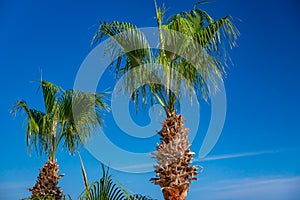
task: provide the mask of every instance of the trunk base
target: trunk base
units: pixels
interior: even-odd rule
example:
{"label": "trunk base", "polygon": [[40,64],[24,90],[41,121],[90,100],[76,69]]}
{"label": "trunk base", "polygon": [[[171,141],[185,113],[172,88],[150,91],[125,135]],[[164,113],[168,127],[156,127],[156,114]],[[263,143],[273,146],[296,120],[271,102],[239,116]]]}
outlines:
{"label": "trunk base", "polygon": [[185,188],[179,187],[181,188],[172,189],[174,188],[163,189],[163,195],[165,200],[185,200],[186,196],[187,196],[188,188],[184,187]]}

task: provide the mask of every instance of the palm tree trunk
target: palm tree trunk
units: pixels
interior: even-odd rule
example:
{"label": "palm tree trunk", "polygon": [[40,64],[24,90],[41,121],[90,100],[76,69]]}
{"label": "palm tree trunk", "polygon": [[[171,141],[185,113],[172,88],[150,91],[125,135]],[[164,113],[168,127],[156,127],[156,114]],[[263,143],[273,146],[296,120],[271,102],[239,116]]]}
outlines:
{"label": "palm tree trunk", "polygon": [[61,200],[63,195],[63,191],[58,186],[58,181],[63,175],[58,175],[59,172],[58,165],[55,160],[51,160],[49,159],[40,170],[39,176],[37,178],[35,186],[28,190],[32,192],[31,199],[49,199],[53,200],[53,199],[57,200]]}
{"label": "palm tree trunk", "polygon": [[196,166],[188,166],[191,164],[193,155],[194,153],[189,150],[190,144],[188,140],[188,129],[184,128],[184,124],[182,119],[182,115],[177,115],[175,111],[167,113],[167,117],[164,121],[163,125],[162,130],[157,133],[161,136],[161,143],[157,146],[155,155],[158,165],[154,166],[155,167],[156,177],[151,179],[155,184],[159,185],[162,189],[165,200],[184,200],[187,194],[191,180],[196,180],[195,176],[198,174]]}
{"label": "palm tree trunk", "polygon": [[181,186],[175,189],[169,188],[167,188],[163,189],[163,195],[165,200],[185,200],[185,199],[187,195],[188,189],[187,185],[182,185],[184,186]]}

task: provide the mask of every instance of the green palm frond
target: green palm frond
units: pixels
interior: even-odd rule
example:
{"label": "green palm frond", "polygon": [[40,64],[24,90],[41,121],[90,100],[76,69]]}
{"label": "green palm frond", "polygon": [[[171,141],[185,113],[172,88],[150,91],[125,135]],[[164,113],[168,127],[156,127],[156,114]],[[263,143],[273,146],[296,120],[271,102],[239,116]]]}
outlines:
{"label": "green palm frond", "polygon": [[51,142],[51,138],[47,137],[45,133],[51,129],[52,128],[48,125],[52,123],[51,122],[46,114],[40,111],[34,109],[30,109],[25,101],[21,100],[16,103],[12,109],[12,112],[15,116],[17,112],[20,112],[26,115],[26,117],[25,121],[27,125],[26,132],[26,144],[28,152],[31,153],[32,148],[36,149],[36,152],[40,154],[43,152],[48,152],[50,151],[50,147],[49,143]]}
{"label": "green palm frond", "polygon": [[[110,53],[112,64],[114,64],[116,68],[117,73],[121,72],[123,75],[127,71],[137,66],[148,62],[151,58],[151,54],[149,45],[145,37],[142,32],[140,32],[138,28],[134,25],[128,22],[123,22],[114,21],[110,22],[101,22],[97,32],[93,37],[92,44],[95,44],[101,41],[105,37],[110,37],[110,40],[107,46],[107,49]],[[127,63],[123,67],[123,62]]]}
{"label": "green palm frond", "polygon": [[[198,93],[205,99],[209,99],[209,92],[207,82],[211,82],[216,92],[217,86],[217,79],[222,79],[226,75],[225,70],[227,59],[228,61],[224,40],[228,41],[230,47],[236,46],[236,41],[239,34],[230,17],[228,16],[215,20],[204,10],[197,8],[197,6],[206,3],[206,1],[197,2],[193,10],[185,11],[172,15],[164,24],[163,19],[165,12],[165,8],[159,8],[155,1],[156,17],[159,34],[159,46],[155,49],[150,49],[147,40],[141,31],[138,30],[136,26],[128,22],[101,22],[98,30],[93,39],[94,43],[100,41],[105,37],[110,37],[111,42],[107,45],[105,53],[110,53],[112,61],[111,66],[116,70],[116,78],[130,71],[131,77],[124,79],[122,91],[128,91],[138,110],[140,103],[144,107],[148,104],[152,104],[158,101],[164,108],[173,110],[180,97],[180,93],[175,95],[167,88],[179,88],[184,78],[188,83],[188,89],[184,91],[191,97],[191,88],[196,88]],[[158,64],[163,66],[164,76],[167,83],[167,87],[161,86],[150,83],[153,77],[142,70],[138,70],[139,66],[147,66],[150,71],[154,64]],[[148,83],[137,88],[136,85],[142,81]],[[129,51],[133,46],[135,50]]]}
{"label": "green palm frond", "polygon": [[88,184],[87,179],[87,175],[81,158],[79,155],[80,159],[82,172],[84,181],[85,189],[81,194],[79,197],[80,200],[153,200],[152,198],[138,194],[130,194],[119,184],[114,183],[113,179],[111,174],[109,174],[109,168],[105,168],[105,164],[101,164],[102,170],[102,176],[99,181],[96,181],[89,185]]}
{"label": "green palm frond", "polygon": [[54,110],[56,105],[56,101],[57,95],[56,97],[57,93],[61,90],[59,87],[52,83],[44,80],[41,80],[41,85],[43,94],[45,109],[46,109],[46,113],[55,112]]}
{"label": "green palm frond", "polygon": [[105,102],[104,97],[105,93],[94,94],[92,93],[73,90],[66,90],[63,95],[59,97],[60,112],[59,114],[61,123],[63,126],[63,130],[61,134],[64,138],[64,142],[65,146],[71,153],[75,153],[77,148],[85,143],[87,139],[91,137],[91,132],[99,126],[103,126],[103,119],[99,114],[109,110],[108,106]]}
{"label": "green palm frond", "polygon": [[[205,100],[209,97],[209,92],[206,83],[208,78],[213,85],[215,90],[217,89],[217,83],[216,79],[222,79],[225,74],[225,67],[227,58],[226,49],[222,41],[224,39],[228,41],[230,47],[236,46],[236,38],[240,34],[228,16],[215,21],[212,18],[208,13],[195,7],[194,9],[188,12],[187,11],[171,16],[164,28],[177,31],[192,39],[190,41],[186,40],[180,43],[179,49],[176,50],[187,57],[183,57],[175,55],[173,66],[179,71],[188,82],[192,86],[199,90]],[[198,51],[198,55],[194,53]],[[200,2],[201,4],[206,2]],[[195,61],[192,63],[189,61]]]}
{"label": "green palm frond", "polygon": [[113,183],[112,177],[109,173],[108,169],[105,169],[104,165],[102,163],[102,176],[99,181],[94,182],[90,185],[88,190],[86,190],[80,195],[79,199],[96,200],[121,200],[125,198],[125,196],[123,192],[123,190],[121,190],[117,184]]}
{"label": "green palm frond", "polygon": [[27,127],[26,136],[27,147],[30,153],[33,147],[41,153],[45,153],[49,158],[53,159],[56,151],[60,143],[63,142],[63,146],[71,153],[75,153],[76,149],[84,144],[91,135],[92,131],[103,124],[103,120],[100,114],[109,110],[104,98],[105,93],[93,94],[93,93],[70,90],[64,90],[52,83],[44,80],[40,82],[43,93],[45,108],[45,112],[39,111],[35,109],[30,109],[25,101],[21,100],[16,103],[12,109],[12,113],[15,114],[21,112],[25,114]]}

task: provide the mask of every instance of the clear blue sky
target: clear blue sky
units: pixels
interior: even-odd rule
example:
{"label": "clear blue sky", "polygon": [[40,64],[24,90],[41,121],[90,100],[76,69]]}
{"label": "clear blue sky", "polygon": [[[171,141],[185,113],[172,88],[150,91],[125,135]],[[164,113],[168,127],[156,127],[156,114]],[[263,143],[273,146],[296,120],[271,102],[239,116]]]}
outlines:
{"label": "clear blue sky", "polygon": [[[297,0],[275,1],[277,0],[249,1],[219,0],[203,6],[213,17],[218,18],[229,14],[242,20],[234,20],[241,34],[238,43],[239,47],[229,52],[235,65],[229,69],[225,84],[227,95],[227,114],[224,128],[220,140],[204,162],[199,163],[204,166],[204,173],[198,176],[198,181],[192,183],[188,199],[229,200],[252,199],[295,200],[300,198],[300,105],[299,52],[300,40],[300,5]],[[64,88],[72,88],[79,66],[88,53],[90,41],[98,25],[99,20],[111,20],[130,21],[141,27],[156,26],[153,1],[98,1],[94,0],[78,1],[61,1],[55,0],[46,2],[32,0],[28,1],[2,0],[0,4],[0,46],[1,86],[0,118],[1,142],[0,149],[2,153],[0,169],[0,200],[16,199],[29,196],[28,188],[34,185],[36,177],[46,158],[38,157],[34,154],[30,157],[26,152],[24,130],[22,126],[22,117],[13,118],[9,113],[10,107],[19,99],[25,99],[31,105],[41,108],[41,93],[36,93],[38,85],[32,81],[39,80],[41,68],[44,79],[54,82]],[[77,156],[69,156],[68,153],[59,151],[57,156],[61,172],[65,174],[60,183],[64,191],[75,199],[83,188],[79,161]],[[115,179],[137,193],[147,194],[158,199],[162,199],[159,187],[147,181],[155,174],[131,174],[112,170]],[[102,176],[99,162],[89,154],[88,150],[82,149],[80,151],[85,162],[90,182]],[[165,4],[168,9],[167,15],[192,8],[194,1],[165,0]],[[198,130],[205,132],[205,126],[210,116],[205,113],[200,116],[204,126]],[[209,109],[208,105],[203,105],[203,109]],[[200,140],[194,145],[201,144]]]}

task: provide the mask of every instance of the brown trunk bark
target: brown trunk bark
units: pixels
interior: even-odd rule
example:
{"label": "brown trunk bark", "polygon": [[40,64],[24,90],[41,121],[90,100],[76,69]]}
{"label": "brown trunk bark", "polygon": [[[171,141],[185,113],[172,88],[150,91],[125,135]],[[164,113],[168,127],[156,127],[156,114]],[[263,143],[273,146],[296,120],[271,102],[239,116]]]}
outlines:
{"label": "brown trunk bark", "polygon": [[29,189],[32,193],[31,198],[34,199],[50,199],[61,200],[63,195],[63,191],[58,186],[58,180],[64,175],[58,175],[59,171],[58,166],[56,162],[56,160],[49,160],[49,161],[45,163],[43,167],[40,171],[39,175],[37,178],[35,186]]}
{"label": "brown trunk bark", "polygon": [[188,129],[184,127],[184,123],[181,115],[177,115],[175,111],[167,114],[167,117],[164,121],[163,125],[162,130],[157,133],[161,136],[161,143],[156,147],[157,152],[153,153],[155,156],[157,161],[157,165],[153,166],[155,167],[156,177],[149,179],[152,181],[163,189],[164,200],[185,200],[187,193],[189,189],[190,182],[197,179],[195,176],[198,174],[196,166],[190,166],[194,153],[190,151],[190,144],[188,140]]}
{"label": "brown trunk bark", "polygon": [[188,188],[184,187],[186,188],[180,188],[172,189],[174,188],[167,189],[163,189],[163,193],[164,197],[165,200],[185,200],[186,196],[187,196]]}

